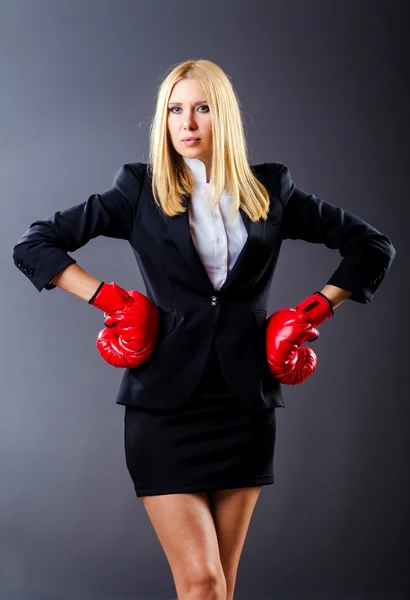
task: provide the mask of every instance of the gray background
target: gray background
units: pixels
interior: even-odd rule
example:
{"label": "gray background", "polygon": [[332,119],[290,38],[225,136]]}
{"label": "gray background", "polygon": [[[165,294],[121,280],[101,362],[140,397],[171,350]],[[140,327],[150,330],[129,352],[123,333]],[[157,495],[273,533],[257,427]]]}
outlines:
{"label": "gray background", "polygon": [[[12,263],[11,249],[30,223],[110,188],[115,171],[127,161],[147,161],[148,131],[158,84],[173,65],[186,59],[209,58],[226,70],[242,102],[252,163],[278,161],[288,165],[297,186],[360,216],[392,239],[398,255],[372,303],[365,305],[346,300],[320,328],[320,337],[312,346],[319,357],[317,371],[300,386],[284,386],[286,409],[277,409],[275,484],[264,488],[252,519],[239,567],[235,599],[410,599],[409,428],[408,359],[403,335],[408,332],[407,300],[409,198],[405,178],[409,170],[408,66],[407,53],[408,23],[404,2],[345,1],[216,2],[11,0],[0,4],[1,207],[3,216],[1,242],[2,316],[0,449],[0,599],[7,600],[173,598],[175,590],[168,563],[126,469],[123,445],[123,408],[114,402],[123,371],[107,366],[94,346],[97,333],[103,326],[102,314],[76,297],[57,288],[40,294]],[[271,290],[269,312],[292,305],[324,286],[342,257],[324,246],[288,240],[284,243]],[[71,255],[98,280],[114,281],[124,288],[146,291],[127,242],[100,237]]]}

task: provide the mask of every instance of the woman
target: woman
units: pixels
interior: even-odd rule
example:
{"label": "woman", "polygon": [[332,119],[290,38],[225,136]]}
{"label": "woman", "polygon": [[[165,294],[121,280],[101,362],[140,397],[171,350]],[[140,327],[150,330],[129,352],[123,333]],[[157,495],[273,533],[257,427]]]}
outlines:
{"label": "woman", "polygon": [[[301,344],[318,338],[317,326],[335,314],[333,310],[347,298],[362,303],[370,302],[396,255],[390,239],[358,217],[295,187],[287,167],[279,163],[249,164],[238,99],[225,72],[209,60],[197,60],[178,64],[161,83],[151,130],[149,163],[129,163],[116,172],[112,189],[31,225],[13,249],[13,260],[39,290],[60,287],[104,312],[106,326],[97,338],[97,348],[108,364],[126,368],[116,402],[125,405],[125,459],[137,496],[141,497],[170,565],[179,598],[204,597],[232,600],[240,555],[254,508],[263,485],[272,484],[276,424],[275,407],[284,406],[280,383],[301,384],[316,369],[316,354]],[[266,304],[282,240],[300,239],[338,249],[344,259],[321,291],[314,292],[294,308],[281,308],[267,319]],[[99,235],[127,240],[134,252],[146,289],[146,295],[97,280],[80,268],[66,252],[76,250]]]}

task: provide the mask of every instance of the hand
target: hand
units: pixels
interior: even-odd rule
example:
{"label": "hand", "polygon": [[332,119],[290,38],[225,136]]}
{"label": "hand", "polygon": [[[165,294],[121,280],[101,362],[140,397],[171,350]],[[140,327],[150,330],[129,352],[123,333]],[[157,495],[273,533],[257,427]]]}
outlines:
{"label": "hand", "polygon": [[144,363],[152,353],[158,338],[159,326],[159,312],[155,305],[142,294],[135,290],[126,291],[113,282],[108,285],[103,281],[93,296],[88,302],[105,313],[104,318],[105,328],[97,335],[96,346],[103,358],[111,365],[117,367],[137,367]]}
{"label": "hand", "polygon": [[266,332],[266,349],[268,365],[272,374],[282,383],[293,385],[301,383],[315,371],[317,363],[317,357],[312,349],[299,347],[306,343],[315,340],[320,336],[316,327],[328,318],[334,315],[334,309],[330,301],[320,292],[316,292],[299,303],[295,308],[282,308],[271,315],[268,320]]}

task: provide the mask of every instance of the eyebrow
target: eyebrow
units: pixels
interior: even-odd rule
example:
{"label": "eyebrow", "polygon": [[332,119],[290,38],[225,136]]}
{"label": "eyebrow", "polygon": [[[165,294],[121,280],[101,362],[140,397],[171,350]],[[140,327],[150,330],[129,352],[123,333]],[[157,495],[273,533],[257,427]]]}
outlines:
{"label": "eyebrow", "polygon": [[[168,103],[169,107],[171,105],[182,105],[182,103],[178,102],[170,102]],[[208,103],[207,102],[206,100],[203,100],[199,101],[193,104],[196,105],[204,103]]]}

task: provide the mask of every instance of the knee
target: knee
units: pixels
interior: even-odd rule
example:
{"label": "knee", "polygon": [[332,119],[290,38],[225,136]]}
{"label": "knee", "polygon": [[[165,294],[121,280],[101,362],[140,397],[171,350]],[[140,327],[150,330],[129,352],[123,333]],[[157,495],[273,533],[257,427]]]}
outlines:
{"label": "knee", "polygon": [[196,600],[226,600],[227,586],[224,574],[223,573],[205,573],[199,576],[191,578],[189,582],[189,588],[187,596],[189,599]]}

